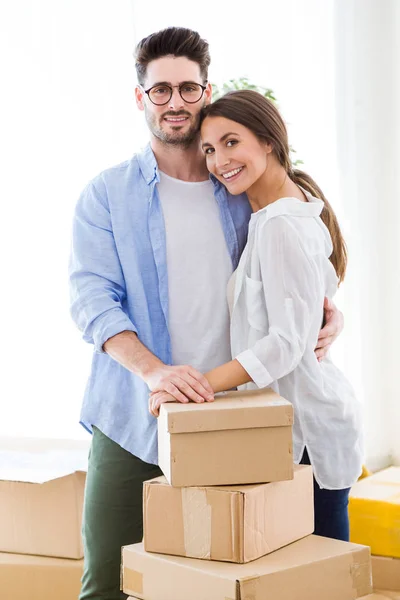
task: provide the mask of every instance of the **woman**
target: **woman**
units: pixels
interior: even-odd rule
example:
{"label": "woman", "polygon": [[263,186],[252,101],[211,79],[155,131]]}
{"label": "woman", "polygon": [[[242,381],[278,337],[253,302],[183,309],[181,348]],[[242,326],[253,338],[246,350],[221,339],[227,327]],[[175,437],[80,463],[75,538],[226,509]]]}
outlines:
{"label": "woman", "polygon": [[[201,124],[202,145],[210,173],[224,184],[231,194],[247,193],[253,212],[250,222],[247,244],[229,286],[231,299],[231,343],[233,360],[209,372],[206,376],[215,392],[242,386],[246,389],[269,386],[293,404],[295,416],[294,431],[294,462],[312,464],[314,473],[315,534],[345,540],[349,539],[348,496],[350,488],[360,475],[362,466],[361,410],[350,386],[342,374],[328,358],[319,364],[314,351],[323,317],[324,297],[332,298],[344,277],[346,268],[346,249],[335,215],[320,189],[308,175],[291,167],[286,127],[274,104],[255,91],[245,90],[230,93],[203,109]],[[157,414],[161,403],[169,400],[168,395],[161,392],[152,396],[150,403],[153,414]]]}

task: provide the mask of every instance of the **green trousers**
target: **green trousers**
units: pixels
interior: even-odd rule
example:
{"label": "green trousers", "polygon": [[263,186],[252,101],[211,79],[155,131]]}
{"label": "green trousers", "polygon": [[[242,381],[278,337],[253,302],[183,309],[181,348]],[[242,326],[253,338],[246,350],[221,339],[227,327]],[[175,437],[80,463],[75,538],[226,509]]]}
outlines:
{"label": "green trousers", "polygon": [[84,548],[84,570],[79,600],[124,600],[128,597],[120,591],[120,575],[121,547],[142,541],[143,532],[142,503],[142,487],[144,481],[162,475],[159,467],[144,462],[119,446],[96,428],[93,428],[93,437],[90,450],[84,502],[82,531]]}

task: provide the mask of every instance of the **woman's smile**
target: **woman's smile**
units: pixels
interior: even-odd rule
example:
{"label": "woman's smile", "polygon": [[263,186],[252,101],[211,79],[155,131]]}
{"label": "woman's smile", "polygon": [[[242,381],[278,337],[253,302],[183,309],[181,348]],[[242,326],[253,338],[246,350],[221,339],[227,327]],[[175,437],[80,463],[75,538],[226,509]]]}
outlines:
{"label": "woman's smile", "polygon": [[237,180],[240,175],[245,167],[243,165],[242,167],[236,168],[227,172],[221,173],[222,176],[226,182],[231,182]]}

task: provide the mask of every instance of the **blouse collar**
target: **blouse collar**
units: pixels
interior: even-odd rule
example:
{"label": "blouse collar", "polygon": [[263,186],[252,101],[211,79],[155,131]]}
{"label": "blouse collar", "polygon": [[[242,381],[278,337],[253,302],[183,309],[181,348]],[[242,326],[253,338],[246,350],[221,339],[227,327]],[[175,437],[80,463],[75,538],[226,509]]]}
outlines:
{"label": "blouse collar", "polygon": [[266,214],[267,218],[285,215],[305,217],[319,217],[324,207],[324,202],[321,200],[313,196],[305,190],[303,190],[307,198],[308,202],[305,202],[293,197],[283,197],[261,209],[251,215],[252,220],[256,219],[263,214]]}

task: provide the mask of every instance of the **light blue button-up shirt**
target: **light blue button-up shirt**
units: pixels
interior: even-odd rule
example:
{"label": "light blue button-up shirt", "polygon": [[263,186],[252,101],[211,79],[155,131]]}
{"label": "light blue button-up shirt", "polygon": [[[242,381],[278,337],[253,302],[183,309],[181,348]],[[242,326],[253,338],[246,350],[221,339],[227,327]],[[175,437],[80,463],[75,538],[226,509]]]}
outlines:
{"label": "light blue button-up shirt", "polygon": [[[125,330],[135,331],[142,343],[166,364],[172,364],[170,335],[168,329],[168,271],[166,259],[166,238],[164,220],[156,185],[159,181],[158,167],[151,147],[147,146],[145,150],[131,159],[102,173],[89,183],[81,195],[76,208],[73,226],[73,243],[70,264],[71,314],[86,341],[94,345],[92,366],[84,397],[81,415],[81,424],[92,432],[92,424],[125,449],[147,462],[157,464],[157,421],[148,411],[149,389],[143,380],[129,371],[107,355],[101,348],[107,339]],[[251,210],[246,195],[230,196],[223,185],[211,176],[220,213],[221,224],[232,261],[232,270],[236,268],[247,238],[247,231]]]}

